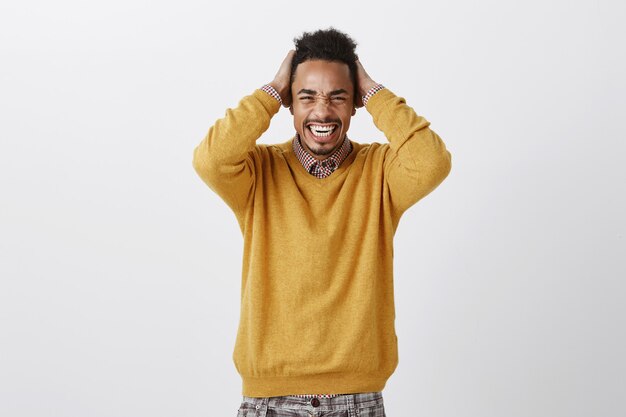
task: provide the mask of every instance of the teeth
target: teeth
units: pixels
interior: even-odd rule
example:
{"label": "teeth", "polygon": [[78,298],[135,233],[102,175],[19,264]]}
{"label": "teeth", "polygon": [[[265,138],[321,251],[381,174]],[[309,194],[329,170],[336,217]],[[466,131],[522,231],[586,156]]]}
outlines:
{"label": "teeth", "polygon": [[314,135],[321,137],[325,137],[330,135],[335,130],[336,126],[336,125],[325,126],[315,125],[308,125],[309,129],[313,132]]}

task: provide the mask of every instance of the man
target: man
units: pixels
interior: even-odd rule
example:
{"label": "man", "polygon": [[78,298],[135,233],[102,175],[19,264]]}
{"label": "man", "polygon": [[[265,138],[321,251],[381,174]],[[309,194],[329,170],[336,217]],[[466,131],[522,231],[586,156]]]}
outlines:
{"label": "man", "polygon": [[[243,98],[235,109],[227,109],[225,117],[217,121],[194,151],[193,165],[200,178],[234,210],[244,241],[240,321],[232,359],[243,382],[243,400],[238,415],[273,415],[308,416],[317,412],[347,411],[347,415],[384,415],[382,390],[398,363],[393,284],[393,237],[402,213],[433,190],[450,174],[452,156],[438,135],[429,128],[429,122],[405,104],[405,100],[371,79],[355,55],[356,43],[346,35],[332,28],[302,35],[282,63],[273,81]],[[350,121],[358,107],[365,107],[390,143],[361,144],[347,138]],[[283,104],[292,113],[296,134],[288,141],[273,145],[255,144]]]}

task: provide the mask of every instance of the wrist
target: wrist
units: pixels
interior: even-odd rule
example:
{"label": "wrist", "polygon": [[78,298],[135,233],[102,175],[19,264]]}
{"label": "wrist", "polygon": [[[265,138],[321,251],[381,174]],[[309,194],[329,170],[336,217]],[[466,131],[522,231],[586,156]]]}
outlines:
{"label": "wrist", "polygon": [[362,102],[364,106],[366,105],[369,99],[379,91],[385,88],[382,84],[376,83],[362,96]]}
{"label": "wrist", "polygon": [[378,85],[376,82],[371,79],[367,81],[362,83],[363,84],[359,83],[359,95],[362,97],[366,95],[371,89]]}
{"label": "wrist", "polygon": [[264,84],[260,89],[278,101],[281,106],[283,103],[282,99],[279,93],[275,87],[270,84]]}
{"label": "wrist", "polygon": [[281,101],[283,103],[288,103],[289,101],[289,97],[287,97],[290,92],[289,85],[284,85],[275,80],[267,84],[274,88],[279,95],[280,95]]}

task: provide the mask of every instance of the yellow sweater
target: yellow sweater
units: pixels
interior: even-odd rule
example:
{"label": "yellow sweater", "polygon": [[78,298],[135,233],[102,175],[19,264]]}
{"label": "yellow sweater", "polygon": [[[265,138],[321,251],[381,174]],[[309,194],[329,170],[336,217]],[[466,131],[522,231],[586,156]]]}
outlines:
{"label": "yellow sweater", "polygon": [[437,187],[451,171],[451,155],[440,137],[428,127],[430,123],[389,90],[383,89],[370,98],[366,107],[376,125],[385,135],[389,143],[353,144],[353,151],[328,178],[319,179],[307,173],[293,152],[291,141],[273,145],[255,144],[281,106],[274,98],[259,89],[245,97],[210,128],[205,138],[194,150],[193,167],[205,183],[222,198],[234,212],[242,232],[244,242],[239,325],[232,359],[243,383],[242,394],[251,398],[324,392],[331,394],[381,391],[398,364],[393,281],[393,237],[402,213]]}

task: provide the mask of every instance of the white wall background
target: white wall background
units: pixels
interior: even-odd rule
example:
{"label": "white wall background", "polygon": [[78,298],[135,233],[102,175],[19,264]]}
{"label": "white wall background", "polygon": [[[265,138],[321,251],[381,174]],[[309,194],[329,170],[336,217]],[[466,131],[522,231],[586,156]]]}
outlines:
{"label": "white wall background", "polygon": [[[241,381],[231,360],[238,322],[242,240],[233,215],[196,175],[191,164],[193,150],[213,122],[243,97],[272,78],[296,35],[332,25],[354,36],[365,69],[426,117],[452,153],[453,170],[441,186],[405,214],[396,237],[396,300],[400,363],[384,390],[387,416],[565,417],[624,416],[626,384],[625,225],[626,53],[625,5],[620,1],[337,2],[156,2],[132,0],[95,3],[67,1],[2,2],[0,15],[0,416],[35,416],[234,416],[241,400]],[[385,140],[364,109],[353,120],[350,137],[365,142]],[[283,108],[261,142],[283,142],[293,134],[291,115]]]}

